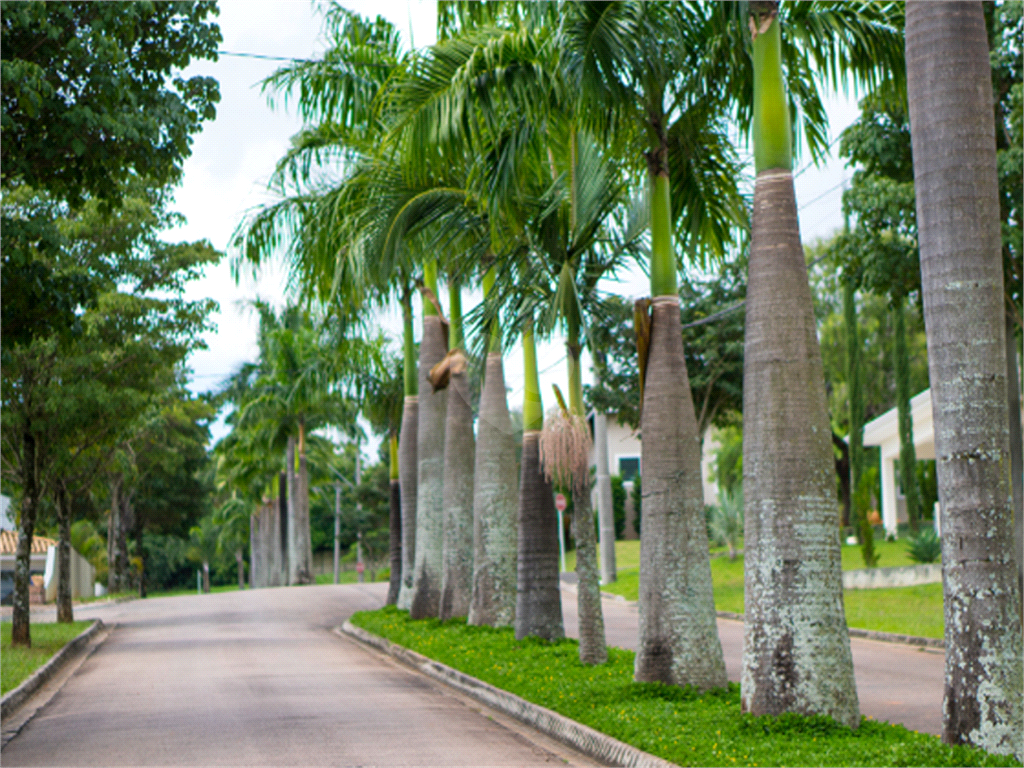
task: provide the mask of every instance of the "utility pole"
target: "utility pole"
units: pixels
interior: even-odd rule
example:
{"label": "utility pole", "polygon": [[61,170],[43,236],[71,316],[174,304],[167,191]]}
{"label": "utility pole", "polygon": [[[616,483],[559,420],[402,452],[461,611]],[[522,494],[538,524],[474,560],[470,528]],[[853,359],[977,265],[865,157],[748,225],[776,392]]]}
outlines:
{"label": "utility pole", "polygon": [[340,578],[340,512],[341,486],[340,482],[334,481],[335,495],[334,537],[333,562],[333,566],[334,584],[339,584]]}

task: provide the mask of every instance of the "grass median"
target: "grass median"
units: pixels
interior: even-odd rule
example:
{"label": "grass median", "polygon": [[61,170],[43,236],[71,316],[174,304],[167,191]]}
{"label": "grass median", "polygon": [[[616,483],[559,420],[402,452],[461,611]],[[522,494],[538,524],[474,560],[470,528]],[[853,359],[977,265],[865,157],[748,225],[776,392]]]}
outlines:
{"label": "grass median", "polygon": [[84,631],[93,622],[89,621],[77,621],[72,623],[32,623],[30,628],[32,644],[32,648],[16,647],[11,646],[12,626],[10,622],[0,623],[0,696],[16,687],[37,669],[43,665],[65,645]]}
{"label": "grass median", "polygon": [[992,755],[976,749],[946,746],[936,737],[865,718],[855,732],[827,718],[788,715],[777,718],[741,714],[738,685],[702,694],[669,685],[633,683],[634,652],[610,647],[608,664],[590,668],[580,665],[576,640],[550,644],[534,639],[516,641],[512,630],[467,626],[464,621],[410,620],[406,612],[389,607],[377,611],[356,613],[350,621],[357,626],[644,750],[680,765],[729,766],[800,765],[843,766],[1000,766],[1021,765],[1011,758]]}

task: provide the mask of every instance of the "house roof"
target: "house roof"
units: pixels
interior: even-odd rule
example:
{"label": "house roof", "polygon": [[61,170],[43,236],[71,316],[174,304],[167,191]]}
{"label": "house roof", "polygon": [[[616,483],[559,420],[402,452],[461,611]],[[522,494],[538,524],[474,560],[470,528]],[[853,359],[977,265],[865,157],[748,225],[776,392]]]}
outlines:
{"label": "house roof", "polygon": [[[16,554],[18,538],[18,534],[13,531],[2,530],[0,533],[0,554]],[[56,546],[58,542],[50,538],[39,536],[33,536],[32,540],[31,551],[32,554],[45,554],[50,546]]]}

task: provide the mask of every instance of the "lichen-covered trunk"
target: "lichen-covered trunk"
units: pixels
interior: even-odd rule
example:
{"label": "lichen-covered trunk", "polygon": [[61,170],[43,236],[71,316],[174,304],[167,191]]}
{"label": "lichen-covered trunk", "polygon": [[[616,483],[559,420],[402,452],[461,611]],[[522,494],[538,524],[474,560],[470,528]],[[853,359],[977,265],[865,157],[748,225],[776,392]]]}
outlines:
{"label": "lichen-covered trunk", "polygon": [[417,480],[418,470],[417,455],[419,410],[418,405],[418,395],[405,396],[399,444],[399,462],[402,524],[401,529],[402,536],[400,584],[397,607],[407,611],[411,604],[415,558],[417,515]]}
{"label": "lichen-covered trunk", "polygon": [[444,449],[447,393],[442,390],[434,393],[428,372],[446,355],[446,340],[440,317],[426,314],[423,319],[423,334],[420,347],[418,384],[419,394],[419,420],[417,432],[417,484],[415,553],[410,613],[411,618],[436,618],[439,614],[443,548],[443,499]]}
{"label": "lichen-covered trunk", "polygon": [[402,552],[402,524],[401,501],[401,487],[399,479],[391,479],[389,489],[389,530],[390,534],[389,545],[389,562],[390,568],[389,587],[386,599],[386,605],[396,605],[398,598],[401,582]]}
{"label": "lichen-covered trunk", "polygon": [[1024,757],[1022,710],[1024,671],[1017,574],[1013,548],[1003,276],[990,62],[984,17],[980,3],[908,3],[906,14],[906,60],[922,282],[941,515],[946,661],[942,740],[951,744],[969,743],[993,752]]}
{"label": "lichen-covered trunk", "polygon": [[[746,314],[744,377],[745,621],[741,698],[742,710],[759,715],[789,712],[824,715],[855,728],[860,719],[842,592],[838,510],[830,429],[822,365],[790,170],[771,169],[757,173],[755,189]],[[645,477],[644,525],[646,533],[648,488]]]}
{"label": "lichen-covered trunk", "polygon": [[642,491],[641,562],[639,592],[639,634],[634,676],[639,681],[693,686],[701,690],[728,685],[716,620],[704,510],[700,462],[700,442],[684,356],[678,296],[658,296],[653,299],[650,343],[641,417],[641,485]]}
{"label": "lichen-covered trunk", "polygon": [[71,496],[63,487],[57,490],[57,512],[59,533],[57,551],[57,578],[56,603],[57,623],[70,623],[74,622],[73,615],[71,577],[71,538],[70,534],[71,520]]}
{"label": "lichen-covered trunk", "polygon": [[526,432],[523,437],[521,475],[518,511],[518,549],[517,570],[518,588],[515,618],[516,639],[533,636],[550,641],[558,641],[564,638],[564,630],[559,581],[559,560],[558,521],[551,484],[545,477],[539,455],[539,432]]}
{"label": "lichen-covered trunk", "polygon": [[579,658],[581,663],[587,665],[604,664],[608,659],[601,602],[597,555],[597,547],[589,489],[584,488],[573,491],[573,533],[576,545],[577,604],[579,631]]}
{"label": "lichen-covered trunk", "polygon": [[451,373],[447,394],[444,458],[443,501],[444,527],[442,583],[439,616],[441,620],[468,615],[472,595],[474,532],[473,497],[474,487],[474,455],[473,414],[469,399],[468,375],[463,371]]}
{"label": "lichen-covered trunk", "polygon": [[516,557],[519,534],[517,527],[517,505],[519,494],[513,427],[507,404],[502,356],[495,351],[487,355],[484,385],[480,398],[474,473],[473,506],[474,532],[474,565],[472,594],[468,622],[473,625],[510,626],[516,622],[517,601],[516,578]]}

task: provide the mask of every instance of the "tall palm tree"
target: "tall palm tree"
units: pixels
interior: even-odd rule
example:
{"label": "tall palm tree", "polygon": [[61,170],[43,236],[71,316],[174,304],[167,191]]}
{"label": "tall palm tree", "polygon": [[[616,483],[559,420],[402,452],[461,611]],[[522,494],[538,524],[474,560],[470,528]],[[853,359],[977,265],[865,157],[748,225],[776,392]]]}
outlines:
{"label": "tall palm tree", "polygon": [[1013,552],[1011,489],[1007,468],[1009,452],[1000,228],[990,64],[985,24],[980,3],[912,4],[907,7],[906,58],[923,294],[928,345],[942,523],[946,653],[946,676],[943,712],[943,740],[952,744],[971,743],[990,751],[1022,757],[1022,646],[1020,604]]}

